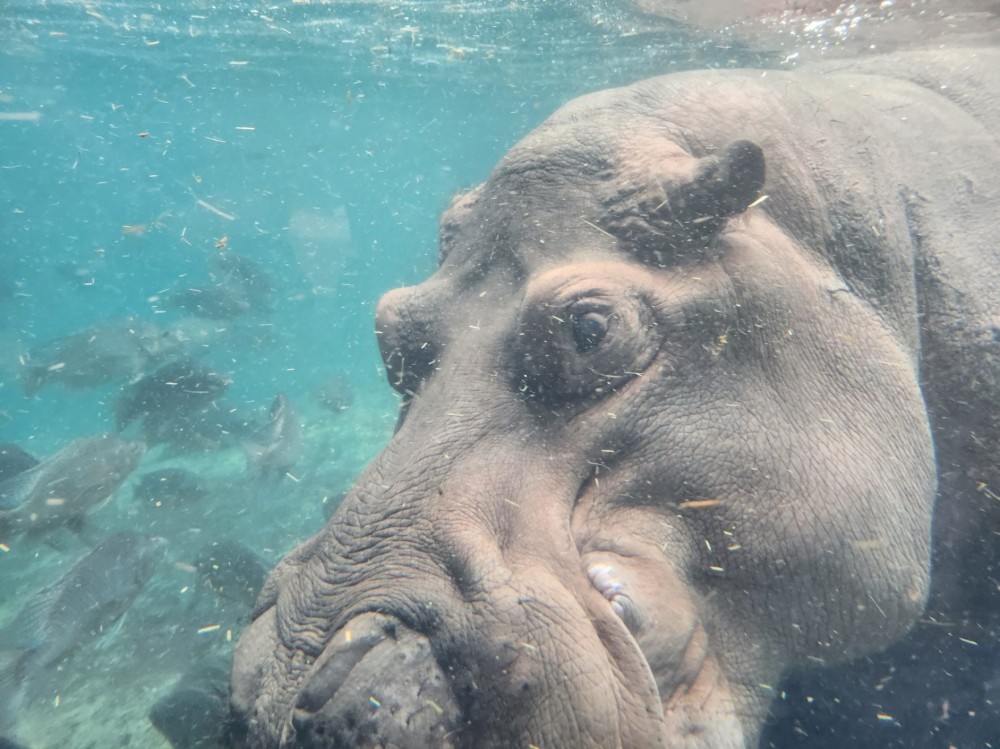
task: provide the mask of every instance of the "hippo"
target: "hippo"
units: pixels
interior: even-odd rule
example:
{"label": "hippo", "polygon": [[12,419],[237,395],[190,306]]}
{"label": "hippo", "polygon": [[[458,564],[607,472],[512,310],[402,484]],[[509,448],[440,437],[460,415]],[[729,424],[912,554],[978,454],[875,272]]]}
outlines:
{"label": "hippo", "polygon": [[482,184],[456,198],[441,218],[439,268],[423,283],[385,293],[376,310],[376,332],[390,385],[403,397],[396,432],[320,532],[297,547],[271,572],[235,652],[231,681],[232,742],[237,747],[746,749],[757,745],[784,674],[838,664],[883,650],[907,635],[930,603],[941,616],[965,617],[997,611],[995,529],[999,529],[1000,263],[996,230],[1000,203],[1000,51],[955,48],[823,63],[794,70],[710,70],[667,75],[572,100],[514,146]]}

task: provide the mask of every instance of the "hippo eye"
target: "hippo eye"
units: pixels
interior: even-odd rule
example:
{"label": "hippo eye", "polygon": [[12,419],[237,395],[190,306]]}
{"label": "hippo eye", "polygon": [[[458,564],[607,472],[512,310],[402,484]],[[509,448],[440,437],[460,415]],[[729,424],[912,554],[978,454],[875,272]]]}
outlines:
{"label": "hippo eye", "polygon": [[553,269],[529,287],[521,312],[511,352],[516,363],[515,386],[529,398],[554,402],[606,396],[639,375],[654,359],[659,348],[660,336],[647,297],[627,281],[583,275],[576,277],[562,269]]}
{"label": "hippo eye", "polygon": [[577,351],[582,354],[592,351],[603,341],[608,331],[608,318],[599,312],[595,311],[582,312],[571,316],[572,334]]}

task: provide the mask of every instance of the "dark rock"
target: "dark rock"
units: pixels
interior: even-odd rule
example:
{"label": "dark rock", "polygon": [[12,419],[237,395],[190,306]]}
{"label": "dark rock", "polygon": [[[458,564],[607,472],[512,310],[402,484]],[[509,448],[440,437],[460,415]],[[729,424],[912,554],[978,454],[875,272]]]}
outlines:
{"label": "dark rock", "polygon": [[228,658],[214,657],[195,666],[183,675],[168,694],[156,701],[148,716],[153,725],[175,749],[225,749],[225,727],[228,711],[227,692]]}

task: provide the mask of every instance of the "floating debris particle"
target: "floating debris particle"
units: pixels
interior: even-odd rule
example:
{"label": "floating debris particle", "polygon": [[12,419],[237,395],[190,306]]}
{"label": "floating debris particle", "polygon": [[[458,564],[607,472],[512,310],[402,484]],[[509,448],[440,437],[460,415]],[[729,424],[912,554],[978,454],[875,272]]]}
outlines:
{"label": "floating debris particle", "polygon": [[235,220],[236,216],[225,212],[204,200],[198,199],[195,204],[227,220],[231,221]]}
{"label": "floating debris particle", "polygon": [[19,122],[38,122],[41,118],[41,113],[37,111],[23,111],[19,112],[0,112],[0,121]]}
{"label": "floating debris particle", "polygon": [[220,629],[222,625],[218,624],[213,624],[202,627],[197,630],[197,633],[200,634],[212,632]]}
{"label": "floating debris particle", "polygon": [[677,509],[684,510],[706,509],[715,507],[723,503],[718,499],[696,499],[694,500],[689,500],[678,503]]}
{"label": "floating debris particle", "polygon": [[870,539],[863,539],[850,542],[855,549],[862,550],[876,550],[884,548],[885,544],[879,538],[874,538]]}

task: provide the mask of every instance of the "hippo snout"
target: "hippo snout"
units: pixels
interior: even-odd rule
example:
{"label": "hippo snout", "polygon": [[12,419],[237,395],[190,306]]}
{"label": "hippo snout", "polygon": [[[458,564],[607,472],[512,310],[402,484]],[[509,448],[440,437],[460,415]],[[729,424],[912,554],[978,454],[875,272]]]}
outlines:
{"label": "hippo snout", "polygon": [[296,697],[290,719],[282,738],[281,747],[355,747],[359,749],[379,747],[442,747],[446,749],[453,746],[448,737],[457,729],[459,710],[444,674],[436,662],[428,638],[405,626],[398,618],[376,613],[365,613],[354,618],[336,633],[312,667]]}

